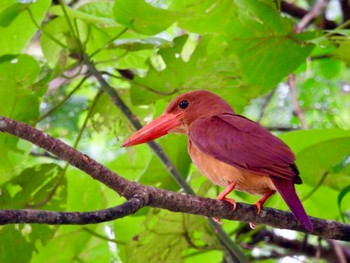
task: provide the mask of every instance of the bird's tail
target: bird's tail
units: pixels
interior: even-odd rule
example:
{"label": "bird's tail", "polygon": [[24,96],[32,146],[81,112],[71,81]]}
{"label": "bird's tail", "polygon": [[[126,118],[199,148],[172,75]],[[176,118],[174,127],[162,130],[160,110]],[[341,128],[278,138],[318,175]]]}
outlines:
{"label": "bird's tail", "polygon": [[302,223],[307,230],[311,232],[313,230],[313,226],[311,221],[309,217],[306,213],[302,205],[300,200],[297,195],[295,189],[293,182],[282,179],[271,177],[273,178],[271,178],[276,188],[283,198],[293,213],[300,223]]}

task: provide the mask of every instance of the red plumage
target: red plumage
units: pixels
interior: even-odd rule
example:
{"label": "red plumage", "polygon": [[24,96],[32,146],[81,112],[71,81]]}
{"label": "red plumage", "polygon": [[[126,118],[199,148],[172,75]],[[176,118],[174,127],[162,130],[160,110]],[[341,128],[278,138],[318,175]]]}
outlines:
{"label": "red plumage", "polygon": [[220,195],[218,199],[228,201],[235,206],[234,200],[226,198],[227,193],[235,189],[253,194],[262,195],[262,197],[256,204],[259,213],[261,208],[270,195],[277,190],[281,195],[296,217],[310,232],[313,228],[312,224],[303,207],[295,191],[294,184],[302,184],[298,169],[295,164],[295,155],[285,143],[257,123],[235,113],[225,101],[216,95],[207,91],[196,91],[183,94],[174,99],[166,108],[165,113],[137,132],[126,141],[122,146],[131,146],[153,140],[170,132],[187,134],[188,138],[188,149],[192,160],[201,172],[214,183],[226,187],[225,191]]}

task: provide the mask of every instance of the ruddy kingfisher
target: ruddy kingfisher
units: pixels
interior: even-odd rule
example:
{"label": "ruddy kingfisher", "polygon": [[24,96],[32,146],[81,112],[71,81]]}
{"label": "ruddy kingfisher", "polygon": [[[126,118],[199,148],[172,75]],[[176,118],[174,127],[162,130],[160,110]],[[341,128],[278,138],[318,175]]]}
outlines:
{"label": "ruddy kingfisher", "polygon": [[227,201],[232,204],[235,210],[236,204],[234,200],[226,197],[233,189],[262,197],[255,203],[258,215],[266,200],[273,194],[278,191],[295,216],[308,231],[312,231],[313,226],[296,193],[294,185],[302,183],[295,161],[295,155],[284,142],[257,123],[249,119],[235,113],[231,106],[218,96],[205,90],[199,90],[182,94],[175,98],[166,108],[164,113],[131,136],[122,146],[126,147],[148,142],[169,133],[180,133],[188,136],[188,150],[190,157],[201,173],[215,184],[226,188],[216,199]]}

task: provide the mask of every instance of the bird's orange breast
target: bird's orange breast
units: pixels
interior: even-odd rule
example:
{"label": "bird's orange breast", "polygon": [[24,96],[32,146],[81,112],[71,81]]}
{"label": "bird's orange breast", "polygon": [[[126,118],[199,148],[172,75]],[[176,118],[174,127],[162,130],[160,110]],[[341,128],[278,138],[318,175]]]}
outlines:
{"label": "bird's orange breast", "polygon": [[253,195],[262,195],[270,190],[276,190],[276,189],[269,176],[267,175],[258,174],[248,170],[244,170],[218,160],[211,156],[207,154],[202,152],[189,140],[188,145],[188,150],[190,155],[193,162],[202,174],[215,184],[220,186],[227,187],[231,182],[236,182],[236,190],[246,192]]}

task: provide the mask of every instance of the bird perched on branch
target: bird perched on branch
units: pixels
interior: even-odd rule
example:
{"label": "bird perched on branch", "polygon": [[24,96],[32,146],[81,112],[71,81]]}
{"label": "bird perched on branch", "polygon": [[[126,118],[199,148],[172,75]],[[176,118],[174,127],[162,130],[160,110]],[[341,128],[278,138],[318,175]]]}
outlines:
{"label": "bird perched on branch", "polygon": [[262,196],[255,205],[259,214],[266,200],[277,191],[279,192],[295,216],[308,231],[312,231],[313,226],[296,193],[294,184],[302,184],[298,169],[295,164],[295,156],[289,147],[282,141],[257,123],[235,113],[231,107],[222,98],[208,91],[200,90],[186,93],[177,97],[168,105],[163,114],[131,136],[122,146],[126,147],[148,142],[169,133],[181,133],[188,136],[188,151],[191,158],[202,174],[215,184],[226,188],[217,198],[232,203],[234,210],[237,206],[234,200],[226,197],[233,189],[254,195]]}

